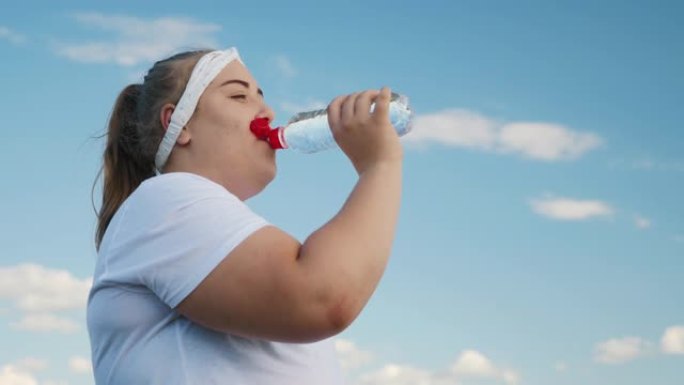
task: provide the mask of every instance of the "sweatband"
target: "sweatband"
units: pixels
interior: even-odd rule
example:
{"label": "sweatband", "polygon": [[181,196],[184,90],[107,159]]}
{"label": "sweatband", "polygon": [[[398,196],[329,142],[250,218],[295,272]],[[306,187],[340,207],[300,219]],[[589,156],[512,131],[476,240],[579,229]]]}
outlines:
{"label": "sweatband", "polygon": [[242,61],[236,48],[232,47],[225,50],[213,51],[206,54],[199,60],[193,69],[192,73],[183,93],[171,116],[170,122],[155,157],[155,173],[159,175],[169,156],[183,127],[187,124],[195,110],[200,97],[211,82],[222,70],[225,66],[234,60]]}

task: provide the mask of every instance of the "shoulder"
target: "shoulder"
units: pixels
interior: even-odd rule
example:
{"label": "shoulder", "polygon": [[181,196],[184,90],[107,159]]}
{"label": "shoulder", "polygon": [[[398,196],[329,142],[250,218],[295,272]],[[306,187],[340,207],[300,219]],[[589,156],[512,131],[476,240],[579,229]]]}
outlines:
{"label": "shoulder", "polygon": [[222,186],[202,176],[196,174],[180,172],[174,172],[153,177],[146,180],[126,199],[113,218],[103,241],[104,247],[106,238],[115,237],[119,243],[129,237],[142,236],[148,231],[156,231],[173,225],[177,226],[187,222],[191,219],[207,219],[207,213],[213,213],[217,215],[236,211],[250,211],[246,205]]}
{"label": "shoulder", "polygon": [[206,219],[208,214],[217,215],[235,211],[251,211],[242,201],[218,183],[197,174],[178,172],[174,172],[154,177],[147,180],[132,194],[126,210],[129,220],[135,218],[134,222],[161,221],[167,222],[173,220]]}
{"label": "shoulder", "polygon": [[146,212],[153,215],[157,213],[161,214],[184,208],[195,203],[209,199],[235,205],[243,205],[242,201],[222,186],[212,180],[196,174],[181,172],[174,172],[153,177],[144,181],[133,193],[125,203],[127,211]]}
{"label": "shoulder", "polygon": [[235,197],[231,193],[222,186],[215,182],[203,176],[191,173],[183,172],[174,172],[153,177],[144,181],[132,195],[131,198],[146,198],[151,196],[158,200],[163,200],[183,198],[190,196],[227,197]]}

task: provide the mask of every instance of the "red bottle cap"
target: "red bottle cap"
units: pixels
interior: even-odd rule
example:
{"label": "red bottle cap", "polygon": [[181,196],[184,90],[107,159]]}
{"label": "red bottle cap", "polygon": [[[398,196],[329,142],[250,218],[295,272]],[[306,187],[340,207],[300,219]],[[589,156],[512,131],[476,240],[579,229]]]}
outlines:
{"label": "red bottle cap", "polygon": [[268,133],[268,141],[272,149],[281,149],[288,148],[283,137],[283,130],[282,126],[277,128],[273,129]]}
{"label": "red bottle cap", "polygon": [[250,129],[257,138],[268,142],[272,149],[279,149],[288,148],[283,137],[283,127],[272,128],[270,127],[268,118],[255,118],[250,124]]}
{"label": "red bottle cap", "polygon": [[258,139],[265,140],[269,137],[269,132],[273,129],[269,126],[269,122],[268,118],[255,118],[250,124],[250,129],[253,133]]}

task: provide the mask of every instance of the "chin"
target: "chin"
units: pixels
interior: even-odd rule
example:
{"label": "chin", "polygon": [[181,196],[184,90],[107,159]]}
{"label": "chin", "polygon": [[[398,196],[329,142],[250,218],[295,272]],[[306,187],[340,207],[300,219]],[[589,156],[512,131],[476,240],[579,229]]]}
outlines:
{"label": "chin", "polygon": [[251,187],[247,193],[244,199],[248,199],[258,194],[262,191],[275,179],[276,173],[275,168],[270,172],[266,172],[260,175],[260,177],[253,183]]}
{"label": "chin", "polygon": [[275,166],[271,171],[263,175],[263,179],[261,182],[261,187],[260,191],[264,189],[275,179],[276,175],[276,171]]}
{"label": "chin", "polygon": [[267,165],[269,166],[265,167],[261,176],[261,181],[264,185],[264,188],[271,182],[275,179],[277,172],[277,166],[275,161],[274,159]]}

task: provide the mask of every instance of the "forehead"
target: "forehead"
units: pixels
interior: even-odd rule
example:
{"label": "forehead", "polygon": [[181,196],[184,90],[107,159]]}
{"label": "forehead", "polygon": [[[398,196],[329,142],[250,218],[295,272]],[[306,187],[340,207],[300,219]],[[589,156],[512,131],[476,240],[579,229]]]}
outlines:
{"label": "forehead", "polygon": [[242,80],[248,83],[253,87],[258,85],[247,68],[240,62],[236,60],[234,60],[223,68],[222,70],[216,77],[212,82],[212,86],[219,86],[224,82],[230,80]]}

